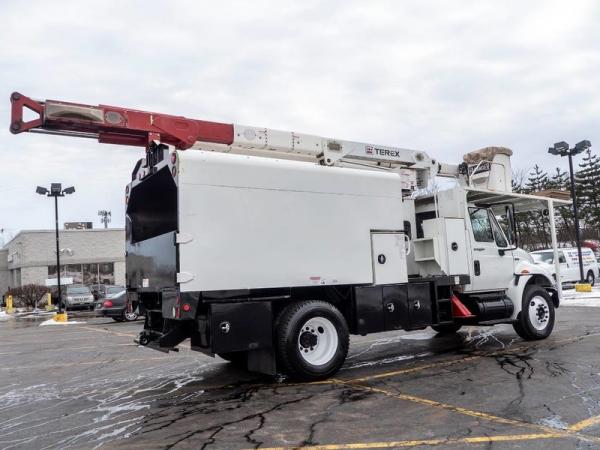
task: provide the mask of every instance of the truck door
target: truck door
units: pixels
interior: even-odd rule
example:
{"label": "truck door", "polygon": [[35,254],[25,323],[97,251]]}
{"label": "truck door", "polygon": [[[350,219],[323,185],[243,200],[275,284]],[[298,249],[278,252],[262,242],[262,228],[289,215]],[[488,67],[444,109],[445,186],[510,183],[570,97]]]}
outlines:
{"label": "truck door", "polygon": [[514,270],[514,262],[512,252],[506,239],[491,210],[487,208],[468,207],[470,222],[470,233],[472,254],[471,283],[467,290],[473,291],[506,289],[513,278]]}

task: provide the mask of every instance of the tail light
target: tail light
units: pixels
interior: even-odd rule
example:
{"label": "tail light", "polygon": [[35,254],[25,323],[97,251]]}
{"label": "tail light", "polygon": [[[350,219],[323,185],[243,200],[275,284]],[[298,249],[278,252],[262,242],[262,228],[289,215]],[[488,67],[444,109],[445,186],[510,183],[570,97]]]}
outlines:
{"label": "tail light", "polygon": [[177,160],[177,156],[176,152],[172,152],[174,153],[171,153],[171,164],[175,165]]}
{"label": "tail light", "polygon": [[185,302],[182,306],[182,310],[185,312],[189,312],[191,309],[191,308],[190,304],[186,303]]}
{"label": "tail light", "polygon": [[107,300],[103,302],[103,307],[108,308],[112,307],[113,305],[112,301],[108,300]]}

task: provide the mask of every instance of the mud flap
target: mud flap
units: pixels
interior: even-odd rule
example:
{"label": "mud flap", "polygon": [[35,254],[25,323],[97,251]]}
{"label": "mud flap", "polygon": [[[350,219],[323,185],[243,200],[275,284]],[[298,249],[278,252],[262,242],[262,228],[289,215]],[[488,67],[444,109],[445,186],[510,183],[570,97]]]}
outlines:
{"label": "mud flap", "polygon": [[249,371],[270,375],[276,375],[276,359],[274,350],[271,348],[252,350],[248,351],[248,359],[247,366]]}

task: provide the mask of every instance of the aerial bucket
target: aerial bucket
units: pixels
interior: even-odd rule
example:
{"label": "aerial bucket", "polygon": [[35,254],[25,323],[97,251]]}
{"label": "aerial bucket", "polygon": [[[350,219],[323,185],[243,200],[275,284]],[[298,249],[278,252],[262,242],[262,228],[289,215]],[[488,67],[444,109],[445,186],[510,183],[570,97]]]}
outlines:
{"label": "aerial bucket", "polygon": [[512,171],[510,159],[512,155],[512,150],[504,147],[487,147],[468,153],[463,156],[463,160],[467,164],[468,172],[469,186],[493,191],[512,192]]}

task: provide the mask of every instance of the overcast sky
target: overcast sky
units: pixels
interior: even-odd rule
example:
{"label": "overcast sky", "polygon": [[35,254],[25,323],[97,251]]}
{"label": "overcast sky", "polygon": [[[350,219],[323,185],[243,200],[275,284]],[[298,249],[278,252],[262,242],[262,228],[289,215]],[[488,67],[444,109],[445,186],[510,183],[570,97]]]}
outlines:
{"label": "overcast sky", "polygon": [[0,2],[0,155],[0,228],[6,229],[5,237],[21,229],[53,228],[53,206],[51,200],[35,194],[35,186],[58,182],[75,186],[78,192],[60,201],[60,221],[92,221],[99,228],[98,209],[111,209],[114,227],[124,226],[124,189],[135,161],[144,154],[141,148],[103,145],[91,140],[42,135],[9,133],[9,94],[15,90],[34,98],[109,104],[204,119],[298,131],[331,137],[426,150],[431,156],[450,163],[459,162],[463,153],[488,145],[503,145],[514,149],[513,167],[528,169],[536,163],[548,169],[567,163],[546,154],[548,146],[563,139],[572,144],[587,138],[600,150],[600,3],[592,1],[355,1],[325,2],[321,1],[156,2],[146,0],[126,2]]}

